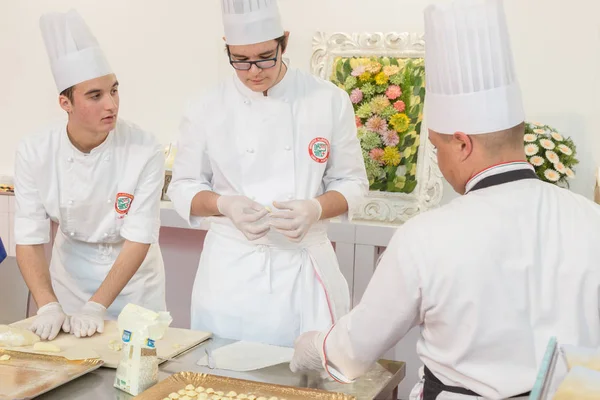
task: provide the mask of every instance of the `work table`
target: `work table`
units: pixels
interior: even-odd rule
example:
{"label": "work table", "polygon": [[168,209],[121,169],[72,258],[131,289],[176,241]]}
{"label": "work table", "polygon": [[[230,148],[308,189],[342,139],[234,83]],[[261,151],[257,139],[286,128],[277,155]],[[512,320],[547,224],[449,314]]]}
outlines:
{"label": "work table", "polygon": [[[207,341],[179,356],[175,360],[165,362],[159,366],[159,382],[174,374],[183,371],[211,374],[268,383],[300,387],[301,376],[293,374],[289,369],[289,364],[283,364],[250,372],[238,372],[212,369],[196,365],[197,360],[210,351],[231,343],[231,340],[215,338]],[[311,387],[335,392],[341,392],[354,395],[359,400],[389,400],[397,398],[397,387],[405,376],[405,364],[401,362],[391,362],[382,360],[364,377],[352,384],[346,385],[328,381],[313,382]],[[113,387],[116,369],[101,368],[92,372],[36,398],[40,400],[61,400],[65,399],[76,400],[92,399],[99,400],[129,400],[135,397]]]}

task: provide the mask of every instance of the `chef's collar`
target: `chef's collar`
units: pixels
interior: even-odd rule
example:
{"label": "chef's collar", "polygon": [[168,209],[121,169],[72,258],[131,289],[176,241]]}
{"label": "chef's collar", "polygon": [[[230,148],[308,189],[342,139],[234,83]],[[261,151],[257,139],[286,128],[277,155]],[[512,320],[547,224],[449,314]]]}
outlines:
{"label": "chef's collar", "polygon": [[71,141],[68,135],[66,124],[63,130],[63,137],[65,141],[69,147],[72,151],[72,155],[75,157],[87,157],[98,154],[104,151],[104,149],[108,148],[113,139],[114,133],[114,129],[109,133],[104,141],[99,145],[93,149],[89,153],[85,153],[76,148],[76,147]]}
{"label": "chef's collar", "polygon": [[[285,62],[287,67],[287,71],[281,81],[279,82],[268,90],[268,97],[272,99],[289,100],[296,71],[289,67],[289,63]],[[247,87],[238,77],[235,73],[233,77],[236,87],[242,95],[249,99],[256,99],[265,98],[263,92],[256,92]]]}
{"label": "chef's collar", "polygon": [[534,167],[530,164],[524,161],[515,161],[513,162],[508,162],[495,165],[491,166],[480,172],[476,174],[467,182],[465,190],[465,194],[469,192],[475,185],[485,178],[495,175],[507,172],[512,171],[523,169],[529,169],[535,171]]}

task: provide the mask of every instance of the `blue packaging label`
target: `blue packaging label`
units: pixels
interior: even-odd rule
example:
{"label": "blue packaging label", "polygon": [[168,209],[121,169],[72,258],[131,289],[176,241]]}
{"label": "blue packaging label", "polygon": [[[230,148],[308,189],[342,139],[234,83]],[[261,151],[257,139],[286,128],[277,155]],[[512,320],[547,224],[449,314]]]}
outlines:
{"label": "blue packaging label", "polygon": [[130,331],[124,330],[123,333],[122,337],[122,341],[125,343],[127,343],[131,341],[131,335],[132,335]]}
{"label": "blue packaging label", "polygon": [[154,340],[148,339],[147,342],[147,347],[151,348],[155,348],[155,344]]}

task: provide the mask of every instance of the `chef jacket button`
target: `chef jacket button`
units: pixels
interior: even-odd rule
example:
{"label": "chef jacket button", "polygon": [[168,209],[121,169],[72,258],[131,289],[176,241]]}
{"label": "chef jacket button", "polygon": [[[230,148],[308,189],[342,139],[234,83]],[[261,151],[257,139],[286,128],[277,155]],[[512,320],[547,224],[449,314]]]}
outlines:
{"label": "chef jacket button", "polygon": [[286,98],[284,98],[283,101],[284,103],[288,103],[290,101]]}
{"label": "chef jacket button", "polygon": [[108,237],[109,235],[109,234],[105,232],[104,235],[104,237]]}
{"label": "chef jacket button", "polygon": [[245,101],[244,99],[244,104],[249,105],[250,103],[250,101],[246,99]]}
{"label": "chef jacket button", "polygon": [[74,203],[74,201],[73,200],[69,200],[68,203],[69,205],[73,205]]}
{"label": "chef jacket button", "polygon": [[112,200],[109,198],[107,201],[108,204],[112,203]]}
{"label": "chef jacket button", "polygon": [[264,245],[259,245],[258,247],[258,251],[261,253],[264,253],[265,252],[265,248]]}
{"label": "chef jacket button", "polygon": [[68,157],[67,160],[70,164],[71,163],[73,162],[73,157]]}
{"label": "chef jacket button", "polygon": [[291,150],[291,146],[285,146],[285,150],[288,151],[290,151]]}
{"label": "chef jacket button", "polygon": [[289,200],[293,199],[293,194],[288,194],[287,197]]}
{"label": "chef jacket button", "polygon": [[69,234],[72,238],[75,234],[75,232],[70,232]]}
{"label": "chef jacket button", "polygon": [[107,158],[106,156],[104,160],[108,162],[109,160],[110,162],[110,158],[108,155]]}
{"label": "chef jacket button", "polygon": [[254,149],[252,148],[248,148],[246,151],[251,154],[254,153]]}

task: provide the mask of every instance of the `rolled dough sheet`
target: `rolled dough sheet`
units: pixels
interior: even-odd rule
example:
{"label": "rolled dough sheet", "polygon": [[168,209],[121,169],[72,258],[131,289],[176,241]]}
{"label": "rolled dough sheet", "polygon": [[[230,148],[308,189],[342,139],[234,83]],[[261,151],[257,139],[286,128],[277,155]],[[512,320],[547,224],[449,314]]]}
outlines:
{"label": "rolled dough sheet", "polygon": [[[290,362],[294,353],[294,349],[290,348],[243,341],[241,341],[214,350],[211,355],[212,361],[214,368],[241,372],[256,370],[272,366]],[[197,365],[204,366],[209,366],[208,357],[204,355],[197,363]]]}

